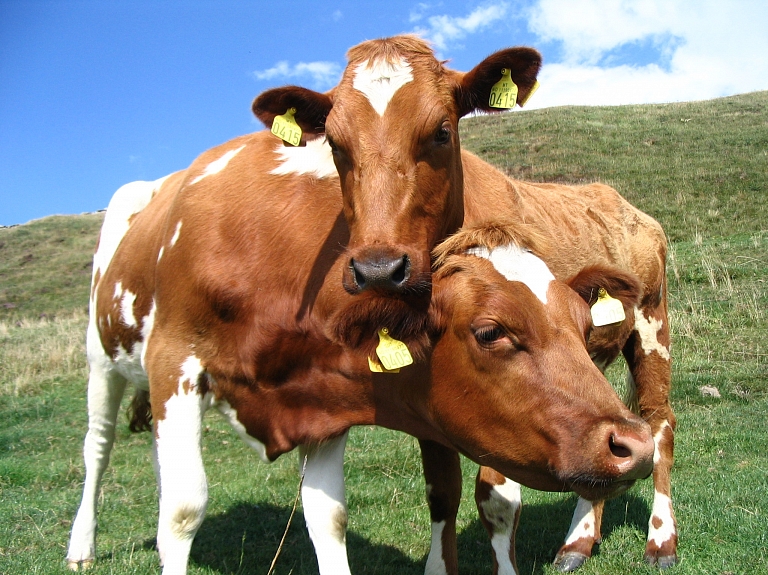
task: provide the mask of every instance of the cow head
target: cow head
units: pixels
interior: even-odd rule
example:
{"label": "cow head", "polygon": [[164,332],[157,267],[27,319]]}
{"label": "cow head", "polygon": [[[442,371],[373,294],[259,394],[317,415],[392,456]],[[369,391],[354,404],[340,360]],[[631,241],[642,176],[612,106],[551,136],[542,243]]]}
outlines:
{"label": "cow head", "polygon": [[636,479],[646,477],[653,468],[654,442],[648,425],[626,408],[603,375],[592,362],[586,348],[592,325],[587,299],[609,280],[628,309],[638,301],[641,286],[635,276],[610,268],[590,268],[573,280],[578,293],[567,283],[555,280],[542,260],[514,243],[501,243],[497,232],[490,242],[479,241],[476,229],[472,234],[459,234],[439,248],[432,312],[442,332],[432,354],[433,375],[440,385],[433,385],[431,405],[439,426],[455,439],[456,446],[466,454],[484,454],[477,461],[531,487],[546,490],[572,490],[589,499],[609,497],[625,491]]}
{"label": "cow head", "polygon": [[305,139],[325,136],[340,177],[344,210],[350,233],[342,284],[353,295],[365,291],[419,299],[425,306],[431,290],[430,250],[443,238],[457,229],[463,221],[463,181],[458,128],[459,118],[475,110],[493,111],[489,104],[491,87],[502,78],[502,69],[508,69],[519,90],[518,101],[523,101],[533,89],[541,61],[539,53],[529,48],[512,48],[495,53],[466,74],[449,70],[436,57],[426,42],[410,35],[364,42],[348,51],[348,63],[338,87],[324,94],[293,86],[270,90],[257,97],[253,104],[254,114],[269,127],[275,116],[295,107],[295,118],[303,130]]}

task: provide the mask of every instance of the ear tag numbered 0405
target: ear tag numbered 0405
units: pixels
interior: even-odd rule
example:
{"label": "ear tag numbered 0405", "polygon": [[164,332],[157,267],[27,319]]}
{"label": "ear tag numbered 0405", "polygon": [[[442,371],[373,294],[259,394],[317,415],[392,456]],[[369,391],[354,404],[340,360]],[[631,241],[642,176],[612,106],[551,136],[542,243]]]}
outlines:
{"label": "ear tag numbered 0405", "polygon": [[[406,345],[402,342],[395,339],[388,335],[388,328],[383,328],[378,331],[380,341],[376,349],[376,353],[381,364],[386,372],[395,372],[404,367],[413,363],[413,359]],[[369,365],[372,371],[383,371],[378,367],[369,357]]]}
{"label": "ear tag numbered 0405", "polygon": [[302,130],[296,122],[294,116],[296,112],[296,108],[289,108],[284,115],[278,115],[274,118],[271,129],[272,133],[287,143],[294,146],[299,146],[301,142]]}
{"label": "ear tag numbered 0405", "polygon": [[598,292],[598,299],[591,308],[591,313],[594,327],[598,327],[623,322],[626,316],[621,301],[610,296],[604,288],[600,288]]}
{"label": "ear tag numbered 0405", "polygon": [[511,78],[511,70],[504,68],[502,71],[502,79],[492,86],[490,94],[489,106],[501,109],[512,109],[515,105],[518,92],[518,87]]}

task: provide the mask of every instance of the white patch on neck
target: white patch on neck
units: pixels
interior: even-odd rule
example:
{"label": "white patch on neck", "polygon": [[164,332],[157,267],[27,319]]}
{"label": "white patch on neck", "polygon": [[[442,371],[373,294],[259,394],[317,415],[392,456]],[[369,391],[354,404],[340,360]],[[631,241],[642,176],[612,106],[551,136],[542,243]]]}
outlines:
{"label": "white patch on neck", "polygon": [[220,158],[208,164],[201,175],[197,176],[190,184],[194,184],[211,175],[214,175],[222,171],[228,164],[241,150],[245,148],[245,144],[239,148],[228,151]]}
{"label": "white patch on neck", "polygon": [[640,309],[635,307],[634,311],[635,319],[635,329],[640,336],[641,345],[646,355],[650,355],[654,350],[664,359],[670,361],[670,353],[668,349],[658,341],[657,334],[663,325],[663,321],[652,318],[646,319]]}
{"label": "white patch on neck", "polygon": [[338,173],[334,164],[331,149],[324,138],[317,138],[307,142],[305,146],[296,147],[279,144],[275,151],[279,158],[280,164],[269,172],[275,175],[300,175],[309,174],[319,178],[337,177]]}
{"label": "white patch on neck", "polygon": [[527,250],[515,245],[499,246],[490,251],[484,246],[470,248],[466,253],[489,260],[494,266],[508,281],[516,281],[524,283],[546,306],[547,302],[547,292],[550,284],[555,278],[543,260]]}
{"label": "white patch on neck", "polygon": [[367,62],[361,63],[356,67],[353,87],[365,95],[379,116],[383,116],[390,101],[401,87],[413,80],[412,68],[405,59],[401,58],[399,62],[393,63],[380,60],[373,63]]}

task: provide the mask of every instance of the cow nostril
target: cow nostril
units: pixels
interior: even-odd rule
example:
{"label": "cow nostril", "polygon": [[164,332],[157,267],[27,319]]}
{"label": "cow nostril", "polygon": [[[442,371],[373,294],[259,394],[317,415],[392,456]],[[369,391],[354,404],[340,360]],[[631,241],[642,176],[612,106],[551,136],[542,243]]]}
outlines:
{"label": "cow nostril", "polygon": [[398,257],[377,257],[359,260],[354,258],[350,260],[350,266],[356,289],[360,291],[368,289],[379,289],[396,292],[401,292],[405,287],[410,275],[410,258],[406,255]]}
{"label": "cow nostril", "polygon": [[353,271],[354,277],[355,282],[358,288],[361,290],[365,289],[367,283],[365,276],[358,268],[354,259],[351,259],[351,267]]}
{"label": "cow nostril", "polygon": [[403,255],[400,265],[396,268],[392,274],[391,278],[393,283],[399,286],[404,283],[407,278],[407,274],[409,267],[409,260],[407,255]]}
{"label": "cow nostril", "polygon": [[616,442],[616,437],[612,434],[609,440],[609,447],[611,452],[615,457],[620,458],[628,458],[632,457],[632,451],[626,446]]}

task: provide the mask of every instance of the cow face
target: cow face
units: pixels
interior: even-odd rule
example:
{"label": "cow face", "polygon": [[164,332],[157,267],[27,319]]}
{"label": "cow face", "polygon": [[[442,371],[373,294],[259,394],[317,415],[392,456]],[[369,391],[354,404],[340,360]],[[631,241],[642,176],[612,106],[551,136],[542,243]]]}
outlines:
{"label": "cow face", "polygon": [[476,109],[492,111],[488,103],[492,86],[502,78],[502,69],[508,69],[519,90],[518,99],[523,101],[533,88],[540,65],[540,54],[530,48],[515,48],[497,52],[466,74],[447,70],[425,42],[415,37],[405,36],[366,42],[351,49],[340,85],[323,95],[302,88],[288,87],[265,92],[254,101],[253,111],[268,127],[276,115],[295,107],[297,120],[308,139],[325,134],[340,177],[344,209],[350,235],[342,281],[346,290],[354,294],[367,291],[421,299],[426,305],[431,288],[430,251],[436,243],[461,225],[463,218],[463,181],[458,130],[458,119]]}
{"label": "cow face", "polygon": [[[654,445],[649,426],[625,407],[603,375],[593,364],[587,352],[587,342],[592,326],[588,304],[567,284],[555,280],[541,260],[515,246],[510,251],[519,250],[507,270],[498,250],[491,256],[476,250],[477,255],[456,255],[445,258],[436,276],[433,314],[443,333],[433,353],[433,375],[442,385],[433,387],[431,402],[438,425],[453,437],[472,438],[466,444],[457,446],[466,453],[488,454],[479,461],[533,488],[548,490],[573,490],[590,500],[619,494],[629,488],[636,479],[646,477],[653,468]],[[595,294],[603,277],[618,275],[628,298],[636,300],[639,294],[637,281],[619,272],[593,270]],[[590,278],[581,273],[578,281],[580,290],[589,293]],[[519,462],[524,466],[509,465],[509,461]]]}

